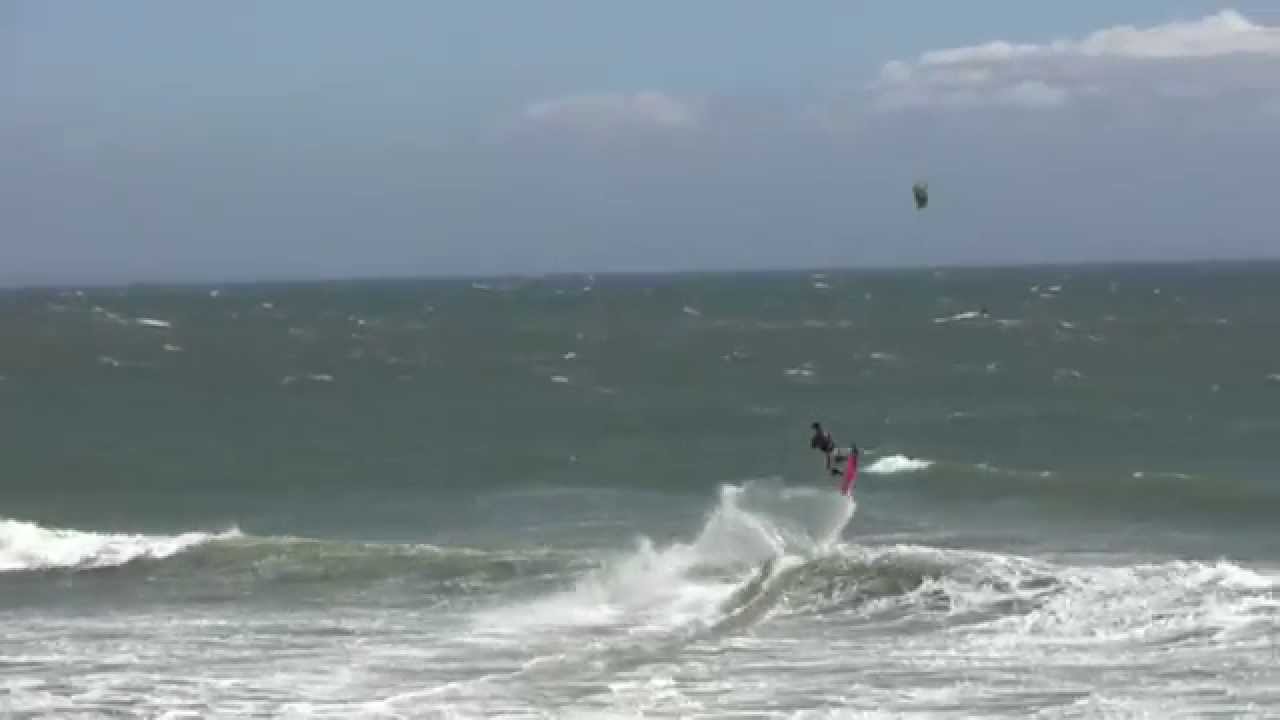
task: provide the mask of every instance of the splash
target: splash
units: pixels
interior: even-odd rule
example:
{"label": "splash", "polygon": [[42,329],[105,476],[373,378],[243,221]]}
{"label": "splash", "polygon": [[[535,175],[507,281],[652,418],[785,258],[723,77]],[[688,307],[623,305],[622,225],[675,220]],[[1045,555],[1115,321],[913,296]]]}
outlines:
{"label": "splash", "polygon": [[742,485],[723,485],[717,503],[692,541],[659,546],[642,536],[633,547],[579,580],[573,589],[519,606],[481,614],[476,618],[478,634],[493,636],[524,636],[541,631],[553,636],[570,628],[589,629],[597,638],[615,630],[630,637],[666,633],[686,625],[715,621],[728,599],[759,575],[763,563],[821,555],[835,543],[855,512],[855,503],[831,490],[787,487],[776,481],[754,480]]}

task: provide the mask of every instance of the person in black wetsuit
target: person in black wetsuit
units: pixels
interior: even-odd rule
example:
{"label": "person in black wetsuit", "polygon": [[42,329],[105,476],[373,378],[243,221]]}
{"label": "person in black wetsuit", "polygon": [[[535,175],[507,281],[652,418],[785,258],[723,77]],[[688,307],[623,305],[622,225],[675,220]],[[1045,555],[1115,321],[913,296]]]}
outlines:
{"label": "person in black wetsuit", "polygon": [[823,429],[820,423],[815,421],[811,424],[814,434],[811,439],[811,448],[816,449],[823,453],[826,461],[826,467],[828,471],[835,472],[832,466],[835,444],[831,434]]}
{"label": "person in black wetsuit", "polygon": [[[830,432],[824,430],[819,422],[814,421],[811,426],[814,431],[811,441],[811,448],[816,449],[824,454],[826,461],[826,469],[833,475],[838,475],[843,470],[834,466],[848,459],[843,453],[838,453],[833,439]],[[858,450],[855,444],[851,449],[850,453],[856,455]]]}

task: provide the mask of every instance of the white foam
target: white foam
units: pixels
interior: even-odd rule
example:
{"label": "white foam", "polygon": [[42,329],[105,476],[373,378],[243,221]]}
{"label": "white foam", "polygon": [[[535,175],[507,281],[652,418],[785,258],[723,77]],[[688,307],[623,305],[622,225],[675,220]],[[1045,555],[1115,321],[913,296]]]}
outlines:
{"label": "white foam", "polygon": [[121,325],[126,325],[130,322],[123,316],[95,305],[92,309],[93,313],[102,315],[107,320],[113,323]]}
{"label": "white foam", "polygon": [[1069,368],[1060,368],[1054,371],[1054,381],[1080,380],[1084,378],[1084,374],[1075,369]]}
{"label": "white foam", "polygon": [[183,352],[183,347],[175,345],[166,343],[163,346],[164,351],[169,352]]}
{"label": "white foam", "polygon": [[70,529],[46,528],[35,523],[6,519],[0,521],[0,572],[11,572],[63,568],[97,568],[119,566],[139,558],[164,558],[213,540],[240,537],[240,531],[234,529],[221,533],[190,532],[174,536],[153,536],[137,534],[101,534]]}
{"label": "white foam", "polygon": [[811,362],[806,362],[796,367],[784,369],[784,375],[792,377],[812,377],[815,373]]}
{"label": "white foam", "polygon": [[699,310],[691,306],[685,305],[682,310],[685,314],[696,317],[699,317],[703,314]]}
{"label": "white foam", "polygon": [[942,317],[934,318],[933,321],[936,324],[943,324],[974,319],[982,317],[982,313],[978,311],[966,311],[947,317]]}
{"label": "white foam", "polygon": [[565,353],[562,357],[566,360],[572,360],[577,358],[577,353],[572,351]]}
{"label": "white foam", "polygon": [[159,328],[172,328],[172,322],[146,317],[140,317],[135,319],[135,323],[144,327]]}
{"label": "white foam", "polygon": [[929,468],[934,464],[932,460],[912,458],[900,454],[879,458],[865,469],[865,473],[885,475],[921,471]]}
{"label": "white foam", "polygon": [[570,380],[568,377],[561,375],[555,375],[550,378],[551,382],[559,384],[566,384],[570,382]]}
{"label": "white foam", "polygon": [[824,282],[815,282],[811,285],[816,289],[823,290],[830,288],[830,285]]}
{"label": "white foam", "polygon": [[1131,477],[1135,479],[1144,479],[1148,476],[1158,478],[1187,480],[1193,479],[1193,476],[1184,473],[1172,472],[1150,472],[1139,470],[1131,473]]}
{"label": "white foam", "polygon": [[1124,639],[1160,641],[1194,632],[1228,633],[1241,631],[1263,611],[1274,612],[1280,607],[1274,597],[1266,599],[1267,592],[1275,589],[1277,580],[1223,560],[1213,564],[1177,561],[1168,563],[1115,567],[1066,568],[1057,572],[1066,589],[1026,616],[1001,618],[990,626],[1003,632],[998,642],[1021,644],[1034,637],[1064,637],[1095,642]]}

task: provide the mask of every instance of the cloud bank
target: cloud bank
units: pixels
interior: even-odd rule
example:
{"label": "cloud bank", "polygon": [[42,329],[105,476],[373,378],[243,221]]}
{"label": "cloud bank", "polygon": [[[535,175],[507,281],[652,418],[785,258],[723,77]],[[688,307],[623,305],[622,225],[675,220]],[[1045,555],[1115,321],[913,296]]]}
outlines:
{"label": "cloud bank", "polygon": [[701,113],[696,103],[656,91],[645,91],[628,94],[620,93],[588,94],[563,97],[531,103],[524,109],[523,117],[526,122],[537,127],[573,130],[594,134],[602,134],[632,130],[656,130],[673,131],[694,129],[701,124]]}
{"label": "cloud bank", "polygon": [[[912,60],[893,60],[883,65],[875,79],[861,91],[822,99],[774,101],[763,98],[686,98],[659,91],[575,95],[534,101],[523,108],[518,124],[526,130],[555,131],[568,137],[609,138],[643,135],[676,139],[697,130],[701,139],[735,136],[759,137],[761,133],[800,132],[829,138],[847,134],[886,112],[918,110],[1018,110],[1047,112],[1079,106],[1122,110],[1162,108],[1178,102],[1182,108],[1199,108],[1207,118],[1237,117],[1245,111],[1259,118],[1274,117],[1280,107],[1280,27],[1261,25],[1231,9],[1194,20],[1184,20],[1144,27],[1125,25],[1101,29],[1079,38],[1062,39],[1040,44],[1002,41],[929,51]],[[1143,120],[1158,124],[1160,116],[1145,112]]]}
{"label": "cloud bank", "polygon": [[1194,21],[1177,21],[1145,28],[1120,26],[1099,30],[1081,39],[1060,40],[1044,44],[1017,44],[1003,41],[927,52],[912,61],[895,60],[884,65],[871,90],[873,105],[880,110],[929,107],[1014,107],[1032,109],[1054,109],[1082,100],[1131,101],[1142,98],[1203,100],[1232,95],[1250,95],[1267,104],[1280,95],[1280,28],[1258,25],[1236,11],[1229,10]]}

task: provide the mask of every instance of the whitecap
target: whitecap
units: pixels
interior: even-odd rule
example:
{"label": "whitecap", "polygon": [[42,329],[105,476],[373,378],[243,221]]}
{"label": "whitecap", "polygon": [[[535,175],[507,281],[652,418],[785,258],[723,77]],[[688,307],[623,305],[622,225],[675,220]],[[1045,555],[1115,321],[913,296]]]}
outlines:
{"label": "whitecap", "polygon": [[95,305],[90,312],[102,315],[107,320],[113,323],[123,325],[129,324],[129,321],[124,317],[118,314]]}
{"label": "whitecap", "polygon": [[878,459],[867,467],[864,472],[871,474],[879,474],[883,475],[913,472],[927,469],[934,464],[932,460],[912,458],[900,454],[883,457]]}
{"label": "whitecap", "polygon": [[144,327],[159,328],[171,328],[173,323],[158,319],[146,317],[140,317],[135,319],[135,323]]}
{"label": "whitecap", "polygon": [[550,377],[550,381],[554,383],[561,384],[566,384],[570,382],[570,380],[568,377],[561,375],[555,375]]}
{"label": "whitecap", "polygon": [[815,373],[812,364],[807,362],[796,367],[784,369],[784,375],[795,377],[812,377]]}
{"label": "whitecap", "polygon": [[975,319],[980,317],[983,315],[978,311],[966,311],[947,317],[940,317],[932,319],[934,323],[939,324]]}
{"label": "whitecap", "polygon": [[703,314],[699,310],[691,306],[687,305],[681,310],[686,314],[695,317],[699,317]]}

